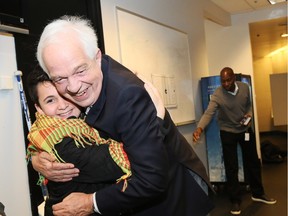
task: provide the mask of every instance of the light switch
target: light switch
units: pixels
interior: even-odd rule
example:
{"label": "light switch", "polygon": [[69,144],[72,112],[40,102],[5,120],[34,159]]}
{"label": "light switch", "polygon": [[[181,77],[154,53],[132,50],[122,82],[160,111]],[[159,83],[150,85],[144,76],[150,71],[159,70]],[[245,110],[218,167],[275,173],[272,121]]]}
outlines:
{"label": "light switch", "polygon": [[12,76],[0,76],[0,90],[7,90],[11,89],[9,90],[13,89],[13,80]]}

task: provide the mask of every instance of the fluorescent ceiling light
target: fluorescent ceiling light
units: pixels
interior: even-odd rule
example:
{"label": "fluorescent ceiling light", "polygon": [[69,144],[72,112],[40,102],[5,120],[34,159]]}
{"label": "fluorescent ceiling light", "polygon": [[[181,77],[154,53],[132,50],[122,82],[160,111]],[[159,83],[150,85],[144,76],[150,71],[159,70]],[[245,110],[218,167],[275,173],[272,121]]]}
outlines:
{"label": "fluorescent ceiling light", "polygon": [[276,50],[272,52],[265,56],[267,57],[271,57],[277,54],[280,54],[282,52],[288,52],[288,45],[285,46]]}
{"label": "fluorescent ceiling light", "polygon": [[284,2],[288,0],[269,0],[267,1],[271,4],[274,4]]}
{"label": "fluorescent ceiling light", "polygon": [[288,34],[287,33],[283,33],[282,35],[281,33],[281,37],[288,37]]}

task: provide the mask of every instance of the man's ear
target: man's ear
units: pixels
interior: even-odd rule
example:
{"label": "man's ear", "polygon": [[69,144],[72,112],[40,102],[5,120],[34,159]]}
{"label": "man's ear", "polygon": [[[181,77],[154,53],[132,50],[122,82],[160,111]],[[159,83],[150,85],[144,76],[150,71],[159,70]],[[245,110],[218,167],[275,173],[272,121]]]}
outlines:
{"label": "man's ear", "polygon": [[95,56],[95,60],[99,66],[101,69],[101,67],[102,53],[100,49],[99,48]]}
{"label": "man's ear", "polygon": [[38,113],[43,114],[45,114],[41,108],[41,107],[36,104],[34,104],[35,107]]}

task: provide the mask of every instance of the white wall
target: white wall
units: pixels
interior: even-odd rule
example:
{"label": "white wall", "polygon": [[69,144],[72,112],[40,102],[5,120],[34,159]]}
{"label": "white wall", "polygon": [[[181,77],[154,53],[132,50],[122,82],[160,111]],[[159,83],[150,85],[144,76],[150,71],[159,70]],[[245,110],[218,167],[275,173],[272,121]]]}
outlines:
{"label": "white wall", "polygon": [[[21,107],[19,92],[14,74],[17,70],[14,37],[10,35],[4,35],[0,33],[0,81],[1,85],[0,94],[0,140],[0,170],[1,174],[0,181],[0,200],[5,206],[5,213],[9,216],[16,216],[20,215],[27,216],[32,215],[31,209],[27,167],[25,157],[25,147],[23,126],[22,122]],[[7,84],[12,83],[8,87]]]}
{"label": "white wall", "polygon": [[233,68],[236,73],[240,73],[252,75],[253,69],[252,55],[250,43],[249,26],[240,26],[238,25],[226,27],[219,25],[208,20],[205,21],[206,34],[207,52],[208,54],[209,76],[219,75],[221,69],[226,66]]}
{"label": "white wall", "polygon": [[[101,6],[103,23],[105,46],[106,53],[119,61],[121,60],[119,46],[117,26],[116,7],[119,7],[151,19],[160,23],[182,31],[188,34],[190,58],[192,76],[192,80],[191,80],[195,105],[195,112],[196,120],[199,119],[202,113],[201,95],[199,81],[202,76],[208,75],[208,65],[205,38],[204,16],[216,19],[221,23],[231,23],[230,17],[227,13],[216,6],[208,0],[183,0],[179,1],[175,0],[121,0],[101,0]],[[195,124],[191,124],[179,127],[181,132],[192,145],[192,133],[195,128]],[[196,151],[205,165],[207,164],[205,143],[201,140],[202,145],[193,146]],[[146,62],[149,63],[149,59],[142,59]]]}

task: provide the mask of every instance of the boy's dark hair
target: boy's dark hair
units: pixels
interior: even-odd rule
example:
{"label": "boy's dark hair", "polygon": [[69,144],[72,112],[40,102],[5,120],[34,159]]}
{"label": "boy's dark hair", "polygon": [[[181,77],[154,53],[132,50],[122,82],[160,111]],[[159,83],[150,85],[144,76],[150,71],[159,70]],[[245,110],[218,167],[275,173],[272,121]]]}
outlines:
{"label": "boy's dark hair", "polygon": [[49,77],[46,72],[44,72],[42,68],[38,65],[37,64],[33,71],[28,74],[27,78],[28,92],[31,99],[34,104],[40,105],[39,103],[39,99],[38,95],[37,86],[39,83],[47,82],[51,82],[52,83],[51,79]]}

